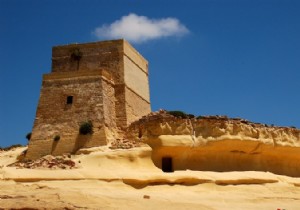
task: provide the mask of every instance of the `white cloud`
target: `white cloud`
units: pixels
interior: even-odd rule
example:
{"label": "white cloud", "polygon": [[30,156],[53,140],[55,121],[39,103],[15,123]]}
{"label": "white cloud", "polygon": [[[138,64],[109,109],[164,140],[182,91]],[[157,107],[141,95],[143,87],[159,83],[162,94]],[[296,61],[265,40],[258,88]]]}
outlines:
{"label": "white cloud", "polygon": [[154,39],[165,37],[175,36],[180,37],[190,32],[178,19],[169,17],[170,18],[154,19],[150,19],[144,16],[139,16],[135,14],[131,13],[130,15],[124,16],[120,19],[108,25],[102,25],[101,27],[97,27],[93,32],[96,37],[100,39],[105,38],[114,39],[123,38],[131,42],[139,43]]}

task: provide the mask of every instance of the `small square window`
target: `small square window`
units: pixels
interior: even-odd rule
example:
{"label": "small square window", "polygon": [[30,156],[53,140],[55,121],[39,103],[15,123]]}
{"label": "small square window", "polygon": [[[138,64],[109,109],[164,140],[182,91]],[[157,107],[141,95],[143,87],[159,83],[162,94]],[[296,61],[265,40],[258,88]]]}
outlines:
{"label": "small square window", "polygon": [[73,96],[67,96],[67,104],[72,104],[73,102]]}

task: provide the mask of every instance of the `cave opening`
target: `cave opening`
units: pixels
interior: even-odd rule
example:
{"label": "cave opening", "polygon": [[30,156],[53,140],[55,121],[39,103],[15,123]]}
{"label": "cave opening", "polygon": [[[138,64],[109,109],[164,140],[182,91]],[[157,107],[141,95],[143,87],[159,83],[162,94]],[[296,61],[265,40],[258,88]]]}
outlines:
{"label": "cave opening", "polygon": [[162,160],[162,170],[163,172],[167,172],[171,173],[169,172],[174,172],[173,167],[173,161],[171,157],[163,157]]}

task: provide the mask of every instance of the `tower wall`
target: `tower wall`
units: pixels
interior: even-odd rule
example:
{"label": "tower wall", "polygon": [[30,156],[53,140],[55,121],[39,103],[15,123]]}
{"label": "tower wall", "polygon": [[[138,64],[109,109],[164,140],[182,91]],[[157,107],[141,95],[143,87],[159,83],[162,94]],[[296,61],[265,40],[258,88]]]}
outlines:
{"label": "tower wall", "polygon": [[135,92],[128,88],[125,88],[125,93],[126,103],[125,105],[127,117],[127,125],[141,118],[141,116],[147,115],[147,114],[151,112],[150,107],[150,103],[142,98],[137,94]]}
{"label": "tower wall", "polygon": [[[116,127],[114,103],[114,90],[112,81],[103,76],[102,71],[95,71],[93,72],[83,72],[53,73],[44,75],[40,98],[28,150],[26,157],[29,159],[35,159],[48,154],[56,155],[66,153],[72,153],[82,147],[88,147],[104,145],[107,143],[107,127],[113,128]],[[81,123],[91,120],[93,124],[93,134],[84,136],[79,134],[79,128]],[[68,96],[73,96],[72,104],[67,104],[67,100]],[[60,136],[60,141],[53,141],[56,135]]]}
{"label": "tower wall", "polygon": [[[74,44],[54,47],[52,53],[52,72],[88,71],[91,71],[103,68],[108,69],[112,76],[117,90],[115,90],[117,126],[123,128],[130,124],[133,121],[138,119],[142,116],[149,113],[151,111],[150,104],[149,90],[148,73],[148,63],[126,40],[115,40],[111,41],[105,41],[92,43],[78,44]],[[132,99],[131,95],[126,95],[126,88],[129,89],[143,100],[139,100],[135,99],[134,101],[140,103],[136,104],[130,101]],[[77,49],[82,53],[82,57],[79,62],[74,61],[71,56]],[[131,112],[126,102],[133,105],[134,110],[135,106],[144,107],[144,111],[139,111]]]}
{"label": "tower wall", "polygon": [[[29,159],[34,159],[47,154],[59,155],[58,154],[74,152],[82,147],[100,146],[107,143],[117,129],[123,129],[132,122],[147,114],[151,111],[150,106],[148,75],[148,63],[129,43],[124,40],[116,40],[82,44],[75,44],[53,47],[52,52],[52,70],[50,74],[44,75],[42,87],[31,139],[26,157]],[[89,120],[93,122],[94,132],[92,135],[79,135],[79,128],[81,123]],[[56,135],[60,135],[60,141],[53,140]],[[67,102],[71,96],[72,103]]]}
{"label": "tower wall", "polygon": [[125,42],[124,45],[124,54],[123,58],[124,66],[124,88],[125,98],[126,122],[126,126],[133,122],[137,120],[141,117],[151,112],[150,101],[149,85],[148,78],[148,63],[132,46]]}

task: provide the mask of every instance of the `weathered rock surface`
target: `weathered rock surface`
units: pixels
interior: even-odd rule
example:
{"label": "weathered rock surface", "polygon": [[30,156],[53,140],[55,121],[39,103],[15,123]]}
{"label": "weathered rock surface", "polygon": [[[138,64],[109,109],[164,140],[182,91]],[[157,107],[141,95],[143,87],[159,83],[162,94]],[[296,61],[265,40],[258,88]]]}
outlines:
{"label": "weathered rock surface", "polygon": [[172,173],[164,173],[153,164],[151,157],[152,151],[150,147],[140,147],[129,149],[119,149],[111,150],[106,146],[102,147],[85,149],[89,154],[72,155],[71,160],[80,163],[80,167],[70,170],[61,169],[53,170],[42,168],[33,169],[9,167],[6,165],[15,162],[17,157],[25,148],[16,148],[9,151],[0,152],[0,189],[0,209],[104,209],[199,209],[256,209],[258,204],[261,209],[298,209],[300,200],[300,178],[296,178],[261,172],[225,172],[221,173],[215,172],[191,171],[176,171]]}
{"label": "weathered rock surface", "polygon": [[190,119],[184,119],[173,116],[164,111],[160,111],[149,115],[133,123],[128,129],[127,134],[127,138],[147,143],[153,148],[152,158],[156,166],[162,168],[162,159],[165,157],[171,158],[173,170],[182,170],[189,169],[193,170],[212,171],[268,171],[279,174],[300,177],[300,130],[294,128],[270,126],[258,123],[254,123],[241,119],[232,119],[222,116],[209,116],[198,119],[194,118]]}

